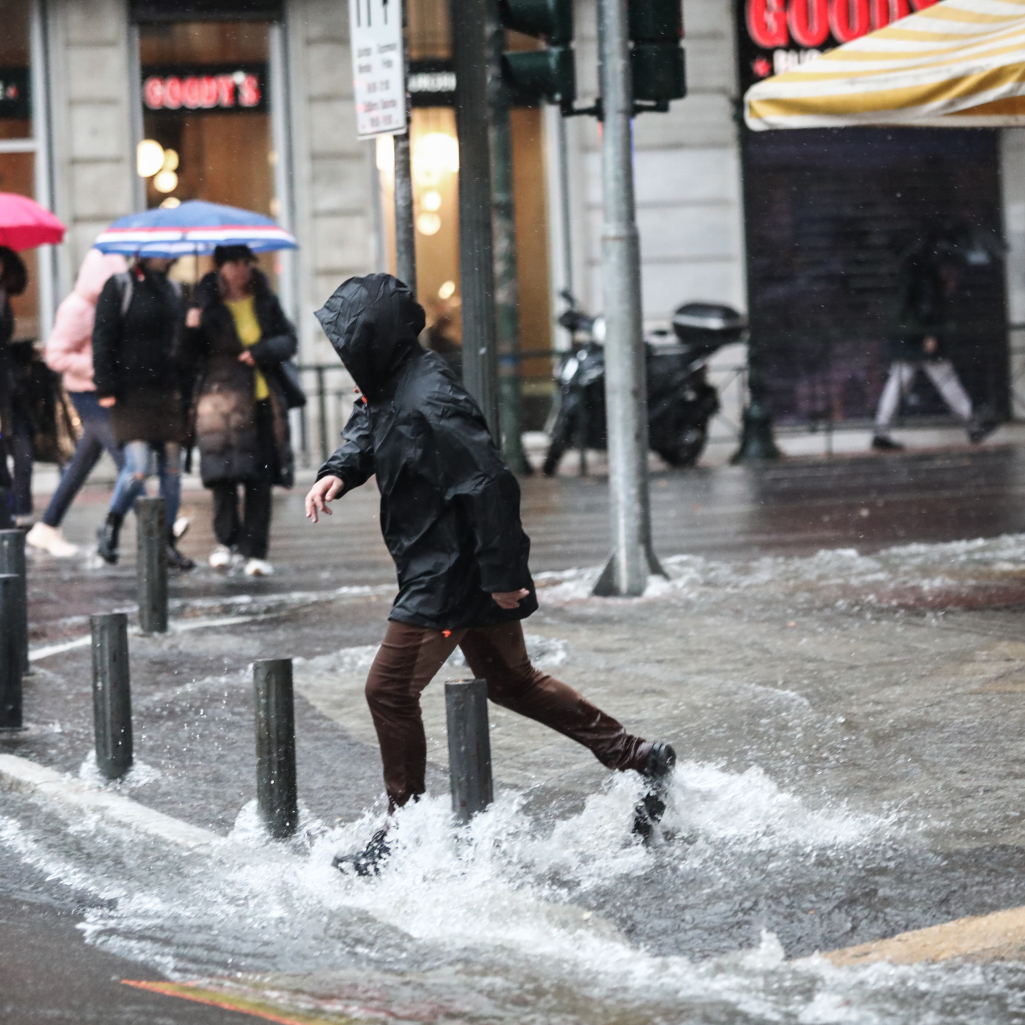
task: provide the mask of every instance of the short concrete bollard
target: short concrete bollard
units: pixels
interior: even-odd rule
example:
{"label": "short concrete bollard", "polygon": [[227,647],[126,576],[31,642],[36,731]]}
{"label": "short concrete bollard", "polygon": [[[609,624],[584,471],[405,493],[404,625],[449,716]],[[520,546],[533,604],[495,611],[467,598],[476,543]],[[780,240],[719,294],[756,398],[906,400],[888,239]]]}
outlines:
{"label": "short concrete bollard", "polygon": [[123,613],[91,615],[94,723],[97,769],[108,780],[120,779],[131,768],[133,761],[133,744],[127,623],[127,615]]}
{"label": "short concrete bollard", "polygon": [[0,574],[12,574],[19,577],[16,616],[16,642],[18,646],[22,674],[29,674],[28,647],[28,623],[27,574],[24,530],[11,530],[0,530]]}
{"label": "short concrete bollard", "polygon": [[15,731],[23,729],[22,712],[22,671],[18,638],[18,605],[20,598],[20,578],[15,574],[0,574],[0,731]]}
{"label": "short concrete bollard", "polygon": [[446,682],[445,688],[451,787],[453,812],[460,823],[467,823],[474,814],[485,809],[493,800],[492,770],[487,705],[487,684],[483,679]]}
{"label": "short concrete bollard", "polygon": [[297,791],[292,666],[291,659],[258,660],[253,665],[256,708],[257,798],[261,817],[271,835],[278,840],[294,835],[298,824]]}
{"label": "short concrete bollard", "polygon": [[150,634],[168,632],[168,580],[167,557],[168,533],[164,498],[139,498],[136,502],[137,534],[137,566],[139,625],[143,633]]}

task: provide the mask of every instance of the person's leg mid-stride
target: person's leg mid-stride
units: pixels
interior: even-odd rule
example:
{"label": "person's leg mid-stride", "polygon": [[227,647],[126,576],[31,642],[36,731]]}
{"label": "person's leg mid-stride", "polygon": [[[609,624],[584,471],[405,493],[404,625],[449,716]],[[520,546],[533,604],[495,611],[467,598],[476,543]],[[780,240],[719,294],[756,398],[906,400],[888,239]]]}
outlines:
{"label": "person's leg mid-stride", "polygon": [[432,630],[392,621],[368,677],[366,695],[381,747],[385,784],[391,809],[425,793],[426,744],[421,716],[420,695],[456,647],[460,646],[475,677],[487,681],[489,700],[541,723],[589,748],[600,762],[610,769],[642,771],[652,744],[629,734],[621,724],[596,707],[571,687],[533,667],[526,650],[522,628],[518,621],[498,626],[447,632]]}

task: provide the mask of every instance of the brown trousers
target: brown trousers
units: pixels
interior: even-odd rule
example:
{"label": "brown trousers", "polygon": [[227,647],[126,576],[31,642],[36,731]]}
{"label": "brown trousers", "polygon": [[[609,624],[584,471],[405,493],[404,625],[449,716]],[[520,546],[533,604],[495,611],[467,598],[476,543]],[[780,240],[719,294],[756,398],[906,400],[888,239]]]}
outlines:
{"label": "brown trousers", "polygon": [[390,620],[386,635],[369,674],[365,692],[379,739],[390,806],[396,808],[425,792],[426,744],[420,708],[420,695],[458,644],[463,651],[474,677],[487,680],[489,700],[522,715],[527,716],[588,747],[603,765],[616,770],[640,769],[649,746],[643,739],[628,734],[622,725],[586,700],[572,688],[531,666],[520,621],[497,626],[440,632]]}

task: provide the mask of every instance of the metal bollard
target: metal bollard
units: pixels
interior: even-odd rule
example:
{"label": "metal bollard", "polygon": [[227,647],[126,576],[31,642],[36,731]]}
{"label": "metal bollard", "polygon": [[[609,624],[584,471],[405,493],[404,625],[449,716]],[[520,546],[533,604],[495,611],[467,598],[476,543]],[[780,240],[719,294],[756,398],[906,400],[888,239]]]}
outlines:
{"label": "metal bollard", "polygon": [[127,615],[123,613],[91,615],[94,727],[97,768],[105,778],[111,780],[120,778],[131,768],[133,760],[133,745],[127,624]]}
{"label": "metal bollard", "polygon": [[16,641],[19,651],[19,661],[23,675],[29,674],[28,647],[28,623],[27,574],[24,530],[0,530],[0,574],[10,574],[18,576],[16,619]]}
{"label": "metal bollard", "polygon": [[22,729],[22,675],[17,627],[20,578],[15,574],[0,574],[0,731],[14,731]]}
{"label": "metal bollard", "polygon": [[165,501],[161,498],[139,498],[136,502],[137,534],[137,566],[139,621],[141,631],[146,634],[165,633],[168,627],[168,581],[167,558],[168,530],[166,522]]}
{"label": "metal bollard", "polygon": [[256,707],[257,798],[260,814],[270,834],[276,839],[284,839],[295,834],[298,822],[292,665],[291,658],[255,661],[253,669]]}
{"label": "metal bollard", "polygon": [[460,823],[467,823],[474,814],[485,809],[493,800],[492,772],[487,703],[487,683],[480,679],[446,682],[445,688],[451,787],[453,812]]}

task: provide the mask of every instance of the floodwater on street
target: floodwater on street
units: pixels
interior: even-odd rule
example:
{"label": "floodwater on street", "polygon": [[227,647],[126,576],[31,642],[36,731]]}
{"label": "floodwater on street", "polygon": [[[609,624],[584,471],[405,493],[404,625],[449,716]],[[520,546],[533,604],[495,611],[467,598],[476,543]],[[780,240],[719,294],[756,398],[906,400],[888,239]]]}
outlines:
{"label": "floodwater on street", "polygon": [[[1025,905],[1025,824],[1020,799],[1025,749],[1025,650],[1019,616],[1025,601],[1025,534],[1010,531],[970,540],[808,542],[798,553],[725,544],[717,550],[659,546],[668,579],[654,578],[641,600],[588,598],[599,564],[594,555],[568,567],[556,544],[534,547],[541,610],[525,624],[532,657],[647,737],[672,740],[680,755],[662,831],[648,847],[629,832],[640,778],[611,775],[576,745],[491,706],[497,801],[461,832],[450,824],[441,680],[460,673],[456,658],[423,697],[430,763],[429,797],[396,817],[394,854],[378,879],[342,876],[330,866],[333,855],[363,845],[382,819],[380,765],[361,689],[387,613],[389,581],[321,557],[328,580],[290,572],[247,597],[242,580],[221,585],[208,570],[175,587],[177,630],[163,638],[132,637],[137,765],[125,782],[105,788],[209,831],[209,842],[192,850],[25,793],[1,792],[0,892],[75,910],[84,942],[166,975],[325,1020],[638,1025],[682,1023],[1025,1022],[1025,966],[1011,962],[838,968],[815,954],[966,916]],[[131,559],[114,571],[36,563],[39,590],[35,674],[26,684],[27,735],[0,741],[0,751],[47,764],[98,789],[92,753],[88,647],[76,642],[89,601],[129,604]],[[268,841],[254,812],[251,661],[276,654],[294,655],[303,826],[290,843]],[[807,523],[831,516],[855,531],[880,508],[839,494],[832,509],[805,491]],[[738,495],[740,475],[688,486],[732,489],[733,515],[752,535],[780,512]],[[983,504],[1010,509],[1016,484]],[[914,502],[881,486],[885,502]]]}

